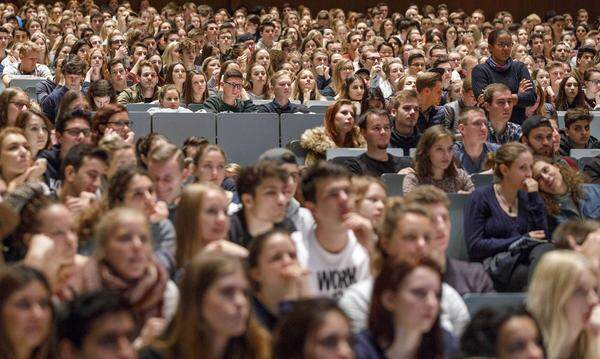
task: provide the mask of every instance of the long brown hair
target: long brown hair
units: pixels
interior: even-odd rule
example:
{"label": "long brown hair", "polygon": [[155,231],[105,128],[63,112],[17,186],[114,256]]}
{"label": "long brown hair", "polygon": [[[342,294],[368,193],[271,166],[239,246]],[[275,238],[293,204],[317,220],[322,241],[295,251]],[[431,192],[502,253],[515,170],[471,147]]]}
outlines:
{"label": "long brown hair", "polygon": [[[32,352],[31,359],[37,359],[49,358],[53,357],[52,352],[53,347],[52,343],[55,314],[55,310],[51,303],[51,291],[50,284],[42,273],[35,269],[21,264],[13,266],[6,266],[0,270],[0,316],[3,311],[9,297],[16,292],[24,288],[31,283],[38,282],[43,286],[47,294],[48,303],[52,314],[49,325],[50,329],[47,338]],[[2,318],[0,326],[0,358],[12,358],[16,357],[16,351],[11,344],[7,334],[10,329],[10,323],[6,322],[6,318]]]}
{"label": "long brown hair", "polygon": [[324,118],[324,127],[327,134],[338,147],[361,147],[360,135],[360,131],[356,125],[356,113],[355,116],[355,122],[353,130],[349,131],[344,139],[343,143],[337,143],[337,138],[338,134],[335,128],[335,117],[338,112],[342,106],[347,105],[352,106],[355,112],[356,110],[351,100],[342,99],[337,101],[327,109]]}
{"label": "long brown hair", "polygon": [[[206,294],[216,281],[222,277],[243,270],[241,262],[235,258],[221,255],[207,254],[200,254],[185,268],[185,272],[180,285],[180,301],[175,316],[162,337],[153,344],[154,348],[169,358],[193,359],[205,357],[207,353],[212,353],[213,347],[211,340],[213,330],[207,323],[202,314],[202,306]],[[268,333],[263,329],[259,325],[250,314],[247,330],[243,335],[230,339],[225,350],[224,357],[229,358],[252,358],[265,359],[270,357],[270,339]]]}
{"label": "long brown hair", "polygon": [[[436,125],[427,129],[423,134],[417,145],[415,159],[415,171],[417,176],[421,181],[425,178],[433,176],[431,159],[430,158],[429,152],[435,143],[439,140],[446,138],[450,138],[454,143],[454,137],[448,129],[442,125]],[[456,165],[453,160],[444,172],[444,177],[455,178],[458,174]]]}
{"label": "long brown hair", "polygon": [[[577,204],[583,198],[583,192],[581,186],[584,182],[584,178],[580,173],[573,170],[565,163],[553,161],[547,157],[535,156],[534,160],[534,164],[541,161],[545,162],[557,168],[562,176],[564,184],[566,185],[567,191],[575,204]],[[560,212],[560,207],[554,195],[543,191],[540,188],[539,193],[544,201],[548,213],[552,215],[558,215]]]}
{"label": "long brown hair", "polygon": [[197,223],[207,193],[211,191],[216,191],[221,193],[225,196],[224,190],[218,186],[208,182],[189,184],[183,189],[177,211],[177,215],[175,221],[175,227],[177,235],[177,242],[175,258],[178,267],[183,267],[195,257],[202,249],[207,244],[200,235]]}
{"label": "long brown hair", "polygon": [[[370,331],[377,342],[384,350],[388,349],[393,342],[396,334],[394,319],[394,314],[383,305],[382,297],[385,292],[397,292],[406,278],[410,274],[419,267],[425,267],[431,269],[439,276],[440,282],[440,294],[441,292],[441,285],[442,273],[438,264],[431,259],[424,257],[420,258],[408,258],[401,261],[387,260],[382,270],[376,279],[374,284],[368,322],[368,326]],[[422,335],[422,339],[417,352],[417,358],[440,359],[444,358],[444,345],[438,312],[438,316],[429,332]]]}

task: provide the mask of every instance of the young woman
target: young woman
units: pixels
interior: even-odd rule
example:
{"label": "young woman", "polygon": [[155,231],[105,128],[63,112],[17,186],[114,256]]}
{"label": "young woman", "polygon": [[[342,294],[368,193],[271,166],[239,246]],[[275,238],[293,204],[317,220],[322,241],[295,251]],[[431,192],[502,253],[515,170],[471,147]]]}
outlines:
{"label": "young woman", "polygon": [[380,82],[378,87],[379,87],[383,94],[384,98],[388,99],[391,97],[399,90],[398,85],[399,81],[404,74],[404,69],[401,60],[395,58],[391,60],[384,63],[382,69],[385,76],[383,78]]}
{"label": "young woman", "polygon": [[354,205],[356,212],[371,222],[374,228],[379,228],[385,216],[385,204],[387,197],[387,189],[384,183],[377,178],[365,176],[354,176],[352,179],[352,190]]}
{"label": "young woman", "polygon": [[135,133],[131,129],[131,125],[127,110],[123,105],[110,103],[105,105],[97,111],[92,120],[92,127],[95,138],[95,141],[98,141],[104,136],[111,133],[116,133],[127,143],[133,145]]}
{"label": "young woman", "polygon": [[544,348],[540,329],[532,315],[520,306],[515,308],[508,307],[484,308],[477,312],[463,334],[461,341],[461,351],[465,357],[485,357],[503,359],[541,359],[545,358]]}
{"label": "young woman", "polygon": [[352,61],[346,59],[342,59],[333,66],[333,71],[331,84],[321,91],[321,93],[329,97],[334,98],[341,92],[345,79],[354,74],[354,67]]}
{"label": "young woman", "polygon": [[38,153],[43,150],[50,148],[52,144],[50,134],[53,128],[52,124],[46,116],[40,111],[36,109],[32,109],[21,112],[16,121],[15,126],[23,130],[29,144],[32,158],[36,158]]}
{"label": "young woman", "polygon": [[104,51],[100,48],[94,48],[90,50],[88,56],[87,61],[90,67],[86,74],[84,82],[88,82],[92,83],[101,79],[107,79],[108,77],[107,62],[104,55]]}
{"label": "young woman", "polygon": [[[197,182],[210,182],[217,186],[223,187],[225,179],[225,167],[227,163],[227,156],[223,149],[216,145],[206,144],[207,145],[201,146],[194,157],[195,170],[194,175]],[[239,203],[239,199],[236,191],[227,191],[226,193],[229,199],[233,203]]]}
{"label": "young woman", "polygon": [[464,220],[465,239],[471,260],[483,262],[484,267],[492,278],[497,289],[518,291],[524,289],[527,283],[528,273],[531,274],[539,258],[553,246],[546,241],[549,239],[545,205],[538,191],[538,182],[532,178],[533,157],[529,148],[522,144],[513,142],[501,146],[495,154],[489,157],[493,167],[494,175],[500,179],[498,183],[476,189],[467,200],[464,212]]}
{"label": "young woman", "polygon": [[302,300],[295,304],[293,308],[282,320],[275,334],[273,353],[273,359],[337,358],[342,359],[350,359],[356,357],[353,350],[354,338],[348,317],[333,300],[324,298]]}
{"label": "young woman", "polygon": [[596,220],[600,220],[600,185],[584,183],[584,179],[580,173],[574,171],[571,167],[542,158],[536,158],[532,167],[533,177],[539,184],[539,192],[545,204],[548,215],[548,225],[549,233],[553,233],[555,228],[560,224],[571,218],[589,219]]}
{"label": "young woman", "polygon": [[296,248],[289,232],[282,228],[275,228],[253,239],[249,248],[247,273],[253,288],[252,303],[253,312],[264,327],[270,332],[274,330],[279,320],[283,315],[282,309],[293,301],[308,295],[307,271],[300,266],[297,257]]}
{"label": "young woman", "polygon": [[174,318],[163,335],[140,353],[140,358],[175,358],[188,359],[205,357],[210,358],[240,358],[265,359],[270,358],[268,334],[253,319],[247,294],[249,287],[242,265],[237,259],[221,255],[203,254],[195,258],[187,267],[180,284],[181,298]]}
{"label": "young woman", "polygon": [[255,64],[259,64],[263,66],[265,70],[268,74],[272,74],[274,71],[273,72],[271,57],[268,50],[262,49],[258,50],[253,53],[250,62],[250,67],[254,66]]}
{"label": "young woman", "polygon": [[303,104],[307,104],[311,100],[325,100],[327,99],[318,92],[314,73],[310,70],[306,69],[302,69],[298,74],[295,83],[292,98],[299,101]]}
{"label": "young woman", "polygon": [[96,248],[92,257],[81,271],[77,290],[79,294],[100,290],[113,290],[119,292],[127,298],[131,304],[136,317],[137,333],[145,326],[151,326],[148,319],[159,318],[164,318],[168,320],[173,317],[178,302],[178,291],[176,285],[170,281],[168,273],[152,255],[152,237],[149,223],[146,215],[136,209],[122,207],[113,209],[103,214],[95,228],[95,234]]}
{"label": "young woman", "polygon": [[590,262],[582,255],[574,251],[561,250],[551,252],[544,256],[541,260],[533,275],[529,288],[527,302],[528,308],[539,323],[547,349],[547,358],[569,358],[588,359],[597,358],[600,354],[597,330],[598,323],[591,323],[592,316],[597,317],[598,305],[598,276]]}
{"label": "young woman", "polygon": [[0,129],[9,126],[15,126],[16,119],[21,112],[30,108],[30,100],[27,94],[19,88],[11,87],[4,89],[0,95]]}
{"label": "young woman", "polygon": [[184,88],[184,84],[186,81],[186,70],[184,66],[181,62],[175,62],[166,67],[165,76],[165,85],[173,84],[176,88],[179,93],[183,95]]}
{"label": "young woman", "polygon": [[219,58],[215,56],[210,56],[205,59],[202,64],[202,71],[206,76],[208,83],[209,91],[216,91],[220,86],[221,77],[220,74],[225,72],[221,70],[221,64]]}
{"label": "young woman", "polygon": [[7,127],[0,131],[0,179],[5,182],[8,193],[24,183],[39,182],[46,169],[46,159],[39,159],[34,163],[31,155],[30,146],[25,134],[20,128],[12,127]]}
{"label": "young woman", "polygon": [[190,70],[187,74],[185,83],[184,84],[184,101],[186,105],[195,104],[201,104],[208,98],[209,94],[208,92],[207,77],[204,73],[198,70]]}
{"label": "young woman", "polygon": [[168,44],[165,49],[161,57],[163,64],[163,68],[168,68],[172,64],[177,62],[181,62],[182,53],[180,47],[180,43],[177,41]]}
{"label": "young woman", "polygon": [[190,113],[193,111],[184,107],[180,106],[181,101],[180,97],[180,93],[177,88],[175,84],[168,84],[160,88],[158,95],[159,103],[159,107],[152,107],[146,111],[150,113],[165,112]]}
{"label": "young woman", "polygon": [[413,190],[416,186],[426,184],[432,184],[448,193],[468,193],[474,191],[474,186],[467,172],[457,167],[454,161],[453,149],[454,138],[451,132],[442,125],[437,125],[429,128],[424,132],[417,145],[415,158],[414,173],[410,173],[404,178],[403,187],[403,192],[407,193]]}
{"label": "young woman", "polygon": [[72,299],[74,295],[72,287],[74,285],[75,275],[86,262],[86,258],[77,254],[77,236],[75,232],[76,225],[74,212],[56,198],[47,196],[43,186],[39,184],[30,184],[19,188],[5,198],[12,208],[18,208],[21,220],[13,235],[5,244],[5,258],[7,262],[15,262],[24,260],[25,263],[42,271],[48,279],[52,293],[62,300]]}
{"label": "young woman", "polygon": [[[477,98],[490,83],[502,83],[509,87],[513,94],[519,94],[518,101],[515,105],[512,112],[511,121],[520,124],[525,120],[525,107],[532,105],[535,100],[535,93],[530,76],[525,64],[519,61],[514,61],[511,57],[511,51],[513,42],[511,33],[507,30],[503,29],[498,29],[489,34],[488,39],[489,47],[491,55],[482,65],[474,68],[472,74],[473,92]],[[457,51],[461,52],[460,45]]]}
{"label": "young woman", "polygon": [[306,130],[301,137],[301,146],[308,151],[305,163],[309,166],[325,158],[327,149],[339,147],[340,148],[349,148],[364,147],[366,143],[360,132],[359,128],[356,125],[356,113],[353,103],[349,100],[339,100],[327,109],[324,119],[324,126],[320,126],[315,128]]}
{"label": "young woman", "polygon": [[5,358],[28,359],[42,359],[54,357],[52,344],[53,330],[53,322],[55,318],[55,311],[52,305],[50,287],[43,274],[36,270],[23,265],[7,266],[0,269],[0,328],[0,357]]}
{"label": "young woman", "polygon": [[451,357],[457,353],[455,339],[441,328],[439,316],[440,312],[440,301],[442,289],[442,275],[439,265],[426,258],[387,262],[376,279],[374,284],[368,322],[368,331],[359,334],[356,350],[359,357],[372,358],[417,358],[422,359],[437,358],[441,359]]}
{"label": "young woman", "polygon": [[352,75],[347,77],[338,96],[338,99],[344,99],[352,101],[356,109],[358,117],[362,111],[360,109],[366,110],[367,105],[366,100],[366,96],[367,92],[365,89],[365,83],[360,76]]}
{"label": "young woman", "polygon": [[259,63],[255,63],[254,65],[248,67],[248,71],[246,74],[246,92],[251,100],[267,100],[271,96],[270,92],[269,79],[268,73],[263,65]]}
{"label": "young woman", "polygon": [[220,187],[212,183],[206,182],[186,186],[182,192],[181,198],[177,210],[175,225],[176,233],[178,233],[175,257],[178,269],[184,268],[198,253],[208,251],[225,253],[241,257],[247,256],[247,250],[244,248],[226,240],[230,224],[228,213],[229,199],[225,191]]}
{"label": "young woman", "polygon": [[559,87],[558,93],[556,99],[556,109],[559,111],[565,111],[572,108],[578,108],[576,107],[586,108],[588,107],[586,102],[582,84],[573,76],[567,76],[561,80]]}

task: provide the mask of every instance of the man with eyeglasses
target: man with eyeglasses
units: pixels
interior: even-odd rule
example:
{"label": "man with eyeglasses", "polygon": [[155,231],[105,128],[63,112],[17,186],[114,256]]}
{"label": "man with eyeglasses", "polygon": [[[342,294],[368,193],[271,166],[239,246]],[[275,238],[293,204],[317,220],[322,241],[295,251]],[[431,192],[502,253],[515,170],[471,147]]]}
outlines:
{"label": "man with eyeglasses", "polygon": [[223,91],[222,95],[210,96],[203,104],[201,108],[209,112],[217,113],[224,112],[233,112],[237,113],[242,112],[255,112],[256,108],[243,89],[243,74],[239,71],[234,69],[225,72],[222,83]]}
{"label": "man with eyeglasses", "polygon": [[64,158],[71,148],[78,144],[92,144],[91,117],[91,113],[81,109],[76,109],[75,111],[68,113],[57,119],[55,126],[57,143],[49,149],[43,151],[38,154],[38,158],[43,158],[47,160],[47,168],[44,174],[44,180],[51,190],[56,191],[61,187],[61,165]]}
{"label": "man with eyeglasses", "polygon": [[139,62],[140,82],[128,88],[120,93],[117,98],[117,103],[124,105],[131,103],[149,103],[158,100],[158,95],[160,88],[158,85],[158,72],[155,66],[147,60],[143,60]]}
{"label": "man with eyeglasses", "polygon": [[425,57],[421,50],[411,50],[409,54],[407,62],[408,66],[408,75],[413,76],[417,76],[417,74],[421,72],[425,69],[426,61]]}
{"label": "man with eyeglasses", "polygon": [[37,77],[41,77],[45,79],[52,79],[53,77],[48,66],[38,63],[38,56],[40,49],[38,45],[30,41],[28,41],[21,45],[19,52],[19,62],[17,63],[7,65],[3,70],[2,75],[2,80],[7,88],[8,87],[13,77],[21,75],[31,75]]}

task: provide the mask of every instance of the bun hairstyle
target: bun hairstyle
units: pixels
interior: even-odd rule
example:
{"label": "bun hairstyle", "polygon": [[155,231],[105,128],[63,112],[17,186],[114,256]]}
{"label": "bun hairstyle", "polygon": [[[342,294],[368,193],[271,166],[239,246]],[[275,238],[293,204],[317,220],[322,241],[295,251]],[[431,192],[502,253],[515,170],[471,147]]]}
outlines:
{"label": "bun hairstyle", "polygon": [[503,175],[500,169],[500,165],[504,165],[510,167],[515,160],[523,153],[527,152],[531,153],[531,150],[525,145],[521,143],[515,142],[511,142],[501,146],[495,153],[489,153],[485,164],[486,168],[493,170],[495,177],[502,179]]}

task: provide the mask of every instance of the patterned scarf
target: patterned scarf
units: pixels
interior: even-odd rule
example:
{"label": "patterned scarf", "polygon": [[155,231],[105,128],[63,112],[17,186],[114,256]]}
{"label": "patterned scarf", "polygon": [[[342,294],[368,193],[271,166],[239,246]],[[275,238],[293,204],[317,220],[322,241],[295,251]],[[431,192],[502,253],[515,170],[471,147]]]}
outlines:
{"label": "patterned scarf", "polygon": [[150,262],[146,271],[142,277],[134,281],[130,281],[123,278],[106,262],[102,260],[91,259],[83,271],[83,292],[88,292],[101,289],[105,289],[116,290],[129,300],[132,306],[139,324],[143,325],[149,317],[162,317],[163,298],[168,279],[168,275],[163,267],[153,260]]}
{"label": "patterned scarf", "polygon": [[504,65],[500,65],[495,62],[491,56],[486,60],[487,64],[495,70],[499,72],[503,72],[508,71],[511,66],[513,61],[510,57]]}

